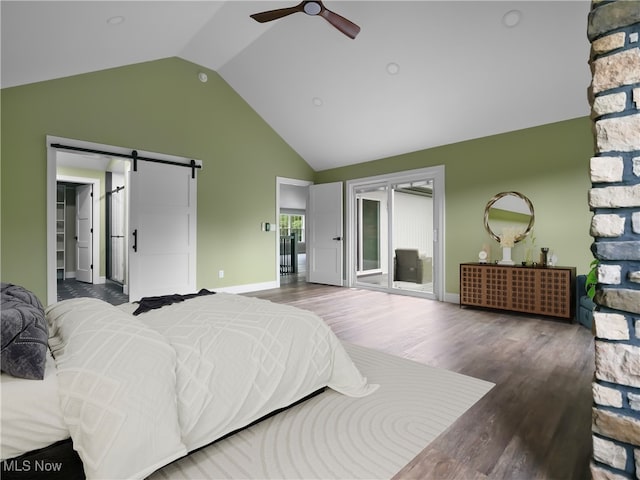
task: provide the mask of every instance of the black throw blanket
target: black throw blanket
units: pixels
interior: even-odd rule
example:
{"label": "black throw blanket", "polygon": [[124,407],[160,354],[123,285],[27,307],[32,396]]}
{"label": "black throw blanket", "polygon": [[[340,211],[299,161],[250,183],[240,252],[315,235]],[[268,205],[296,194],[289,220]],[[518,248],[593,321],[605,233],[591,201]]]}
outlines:
{"label": "black throw blanket", "polygon": [[173,294],[161,296],[144,297],[139,301],[133,303],[138,303],[139,307],[133,312],[133,315],[138,315],[153,309],[157,309],[167,305],[170,305],[177,302],[181,302],[185,300],[199,296],[211,295],[216,293],[202,288],[198,293],[179,295],[181,294]]}

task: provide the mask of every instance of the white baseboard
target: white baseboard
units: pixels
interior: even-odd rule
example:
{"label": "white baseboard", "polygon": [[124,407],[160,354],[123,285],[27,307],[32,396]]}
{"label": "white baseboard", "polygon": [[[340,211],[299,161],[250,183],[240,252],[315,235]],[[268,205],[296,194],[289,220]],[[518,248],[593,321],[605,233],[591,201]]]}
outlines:
{"label": "white baseboard", "polygon": [[457,293],[445,293],[444,301],[447,302],[451,303],[460,304],[460,295]]}
{"label": "white baseboard", "polygon": [[278,288],[276,280],[271,282],[267,282],[251,284],[223,287],[213,288],[209,288],[209,290],[218,292],[231,293],[236,293],[234,294],[253,292],[258,291]]}

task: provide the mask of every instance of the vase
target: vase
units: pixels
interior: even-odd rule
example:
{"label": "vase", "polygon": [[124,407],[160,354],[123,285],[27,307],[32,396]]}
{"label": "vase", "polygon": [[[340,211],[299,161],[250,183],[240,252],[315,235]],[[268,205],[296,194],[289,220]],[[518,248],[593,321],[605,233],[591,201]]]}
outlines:
{"label": "vase", "polygon": [[549,257],[548,259],[549,248],[543,247],[541,250],[540,263],[541,261],[542,266],[547,267],[545,266],[548,266]]}
{"label": "vase", "polygon": [[505,265],[514,265],[514,263],[511,257],[511,247],[502,247],[502,251],[503,257],[498,263],[498,264]]}

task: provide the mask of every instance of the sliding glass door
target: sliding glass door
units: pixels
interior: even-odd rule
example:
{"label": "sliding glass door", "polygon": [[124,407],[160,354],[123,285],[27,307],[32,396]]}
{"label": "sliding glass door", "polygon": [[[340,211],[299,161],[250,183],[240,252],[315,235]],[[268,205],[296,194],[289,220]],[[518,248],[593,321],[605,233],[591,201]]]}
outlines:
{"label": "sliding glass door", "polygon": [[356,180],[347,182],[348,207],[347,212],[347,223],[350,227],[351,238],[347,238],[347,280],[349,285],[417,295],[439,299],[443,298],[442,284],[443,260],[442,241],[437,237],[442,230],[444,207],[444,171],[440,167]]}
{"label": "sliding glass door", "polygon": [[433,236],[434,228],[433,221],[434,217],[433,206],[433,179],[421,179],[414,181],[397,183],[392,186],[393,223],[392,234],[393,256],[393,279],[392,288],[411,291],[433,293]]}

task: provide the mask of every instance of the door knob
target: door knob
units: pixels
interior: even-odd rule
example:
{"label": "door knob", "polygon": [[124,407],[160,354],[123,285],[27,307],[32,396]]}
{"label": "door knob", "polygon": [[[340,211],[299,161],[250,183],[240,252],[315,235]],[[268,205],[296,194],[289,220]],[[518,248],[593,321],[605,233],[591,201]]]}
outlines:
{"label": "door knob", "polygon": [[332,240],[334,240],[338,241],[342,240],[342,237],[338,236],[339,237],[333,237]]}

